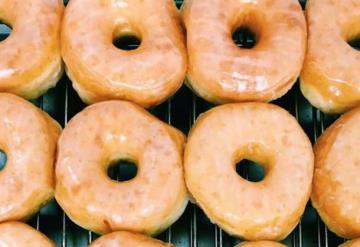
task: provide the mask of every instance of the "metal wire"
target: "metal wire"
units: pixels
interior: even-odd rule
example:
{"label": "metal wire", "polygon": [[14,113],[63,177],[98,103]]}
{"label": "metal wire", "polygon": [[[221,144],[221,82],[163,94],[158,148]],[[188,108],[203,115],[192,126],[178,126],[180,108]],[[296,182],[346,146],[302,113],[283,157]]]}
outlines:
{"label": "metal wire", "polygon": [[[64,115],[63,124],[65,127],[68,122],[69,106],[69,86],[67,82],[65,85],[64,108]],[[67,226],[66,228],[67,222],[67,217],[65,213],[66,212],[62,212],[62,238],[61,245],[62,247],[66,247],[67,245]]]}
{"label": "metal wire", "polygon": [[215,229],[215,246],[217,247],[221,247],[223,246],[223,242],[222,229],[220,228],[216,225],[214,225]]}
{"label": "metal wire", "polygon": [[[320,134],[322,134],[323,133],[325,129],[324,118],[324,114],[318,110],[317,111],[319,112],[320,118]],[[325,240],[325,247],[328,247],[329,246],[328,235],[328,229],[325,224],[321,224],[323,225],[323,229]]]}
{"label": "metal wire", "polygon": [[[190,247],[196,247],[198,246],[197,241],[197,206],[194,204],[195,205],[191,205],[192,213],[192,215],[190,223]],[[194,95],[192,95],[192,105],[190,119],[190,129],[195,122],[197,117],[197,97]]]}

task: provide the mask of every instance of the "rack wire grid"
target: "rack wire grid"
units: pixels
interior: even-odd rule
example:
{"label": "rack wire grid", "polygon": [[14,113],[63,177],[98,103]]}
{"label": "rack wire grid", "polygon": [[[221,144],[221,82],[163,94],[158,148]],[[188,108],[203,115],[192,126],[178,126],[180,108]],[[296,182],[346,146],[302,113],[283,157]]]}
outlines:
{"label": "rack wire grid", "polygon": [[[179,220],[157,238],[174,244],[178,247],[232,247],[242,241],[228,235],[217,226],[212,224],[200,208],[190,202],[187,209]],[[81,247],[86,246],[99,236],[76,225],[69,219],[56,202],[52,201],[42,209],[28,223],[45,234],[59,246],[64,247]],[[214,106],[195,96],[187,87],[183,86],[177,93],[166,102],[150,110],[155,116],[164,121],[187,133],[199,114]],[[334,247],[344,242],[344,239],[338,237],[329,231],[309,202],[301,221],[291,234],[283,241],[287,246],[302,247]],[[295,116],[313,143],[319,136],[337,117],[324,114],[311,106],[301,94],[297,83],[287,94],[273,103],[286,109]],[[63,126],[77,113],[81,111],[85,106],[72,88],[70,80],[64,75],[58,85],[43,96],[32,102],[37,106],[47,112]],[[240,47],[255,41],[245,33],[239,33],[232,38]],[[240,166],[239,173],[244,177],[253,176],[257,171],[250,166]],[[6,38],[12,30],[0,23],[0,41]],[[5,163],[5,155],[0,153],[0,163]],[[177,7],[181,6],[183,0],[176,0]],[[116,177],[121,178],[120,170],[116,170]],[[304,8],[305,0],[299,1]]]}

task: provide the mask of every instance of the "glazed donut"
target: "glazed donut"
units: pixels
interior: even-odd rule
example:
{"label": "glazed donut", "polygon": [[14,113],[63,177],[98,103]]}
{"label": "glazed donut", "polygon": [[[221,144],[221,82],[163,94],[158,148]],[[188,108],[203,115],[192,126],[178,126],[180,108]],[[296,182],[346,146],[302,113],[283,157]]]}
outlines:
{"label": "glazed donut", "polygon": [[[187,67],[185,42],[181,24],[181,20],[173,0],[87,0],[71,0],[66,10],[62,32],[62,54],[67,67],[67,73],[71,79],[74,87],[84,102],[89,103],[112,99],[122,99],[131,101],[145,107],[157,105],[164,101],[180,87],[185,76]],[[139,49],[128,51],[117,49],[112,43],[115,38],[128,36],[135,36],[142,40]]]}
{"label": "glazed donut", "polygon": [[356,240],[349,241],[339,246],[340,247],[360,247],[360,239],[356,239]]}
{"label": "glazed donut", "polygon": [[[240,103],[224,105],[214,108],[200,116],[191,130],[187,142],[184,161],[186,182],[190,193],[209,218],[230,234],[250,241],[267,240],[282,240],[291,232],[298,222],[304,210],[310,195],[313,167],[313,155],[311,143],[295,119],[289,113],[277,106],[264,103]],[[265,168],[265,178],[261,181],[256,183],[245,180],[236,173],[235,164],[244,159],[248,159],[259,163]]]}
{"label": "glazed donut", "polygon": [[322,219],[330,229],[338,235],[345,238],[353,238],[360,237],[360,202],[357,197],[360,193],[360,182],[357,175],[360,171],[360,158],[359,154],[360,140],[360,108],[357,108],[352,111],[344,115],[328,128],[318,140],[314,147],[315,157],[315,169],[312,195],[311,197],[313,205],[317,210]]}
{"label": "glazed donut", "polygon": [[0,222],[14,220],[25,220],[35,213],[47,202],[53,198],[54,191],[53,176],[53,170],[55,155],[57,138],[60,133],[60,126],[46,114],[28,102],[16,96],[5,93],[0,93],[0,148],[7,156],[7,162],[3,170],[0,171]]}
{"label": "glazed donut", "polygon": [[[187,32],[188,63],[187,84],[199,95],[209,101],[218,104],[233,102],[252,101],[271,101],[284,95],[292,86],[300,73],[305,52],[306,42],[306,22],[300,6],[298,0],[259,0],[255,1],[251,0],[209,0],[205,1],[199,0],[185,0],[182,10],[183,17]],[[239,27],[247,27],[256,33],[256,45],[251,49],[238,48],[232,39],[232,33]]]}
{"label": "glazed donut", "polygon": [[147,247],[174,247],[176,246],[170,244],[166,244],[158,240],[153,239],[146,236],[134,233],[126,232],[115,232],[108,234],[101,237],[92,243],[89,247],[120,247],[118,246],[125,247],[132,247],[136,246]]}
{"label": "glazed donut", "polygon": [[235,247],[284,247],[286,246],[277,242],[267,241],[259,241],[257,242],[245,242],[241,243]]}
{"label": "glazed donut", "polygon": [[17,222],[8,222],[0,224],[0,246],[5,247],[19,247],[23,246],[30,247],[56,247],[56,245],[45,236],[45,235],[29,226],[23,223]]}
{"label": "glazed donut", "polygon": [[[119,230],[125,230],[154,235],[164,230],[180,217],[186,207],[188,200],[186,188],[183,176],[182,157],[185,138],[181,132],[158,120],[141,108],[131,103],[120,101],[110,101],[96,104],[87,108],[72,119],[64,130],[59,141],[58,159],[56,166],[56,199],[70,218],[76,223],[85,228],[101,234]],[[134,179],[124,182],[112,181],[107,175],[107,170],[110,164],[118,160],[131,160],[138,166],[138,173]]]}
{"label": "glazed donut", "polygon": [[0,3],[0,20],[12,27],[12,31],[9,37],[0,43],[0,92],[9,92],[30,99],[37,98],[57,83],[61,76],[63,71],[60,50],[60,25],[62,17],[63,7],[62,0],[2,0]]}
{"label": "glazed donut", "polygon": [[360,105],[360,53],[351,47],[347,42],[359,36],[360,30],[359,21],[360,1],[346,0],[337,1],[329,0],[308,0],[306,7],[309,34],[308,41],[308,48],[301,76],[301,90],[306,98],[315,106],[324,112],[333,113],[341,113],[349,109]]}

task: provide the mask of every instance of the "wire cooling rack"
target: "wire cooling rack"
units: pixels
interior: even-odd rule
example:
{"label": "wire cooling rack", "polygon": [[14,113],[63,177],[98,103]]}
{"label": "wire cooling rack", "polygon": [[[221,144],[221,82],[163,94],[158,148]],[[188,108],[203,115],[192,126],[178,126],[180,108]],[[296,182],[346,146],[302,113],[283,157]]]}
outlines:
{"label": "wire cooling rack", "polygon": [[[183,216],[172,226],[163,233],[157,237],[164,241],[173,243],[178,247],[231,247],[242,241],[228,235],[218,227],[210,222],[201,210],[195,204],[189,204]],[[99,236],[79,227],[70,221],[54,200],[47,205],[36,215],[28,223],[44,233],[60,247],[81,247],[86,246]],[[195,96],[191,91],[184,86],[171,99],[150,111],[155,115],[166,122],[187,133],[199,114],[214,106]],[[309,202],[301,221],[291,234],[283,241],[287,246],[302,247],[334,247],[345,241],[336,236],[327,229]],[[297,83],[290,92],[274,103],[286,109],[295,116],[313,143],[314,143],[323,130],[335,120],[336,116],[325,115],[310,105],[300,93]],[[73,116],[85,107],[73,89],[68,78],[64,75],[58,85],[33,103],[47,112],[60,123],[64,126]],[[252,38],[243,33],[234,34],[234,40],[241,46],[253,42]],[[6,37],[11,30],[4,25],[0,25],[0,41]],[[251,167],[243,166],[238,172],[244,177],[249,176]],[[179,0],[175,2],[178,7],[183,3]],[[306,1],[300,1],[303,8]],[[5,158],[0,153],[0,161]]]}

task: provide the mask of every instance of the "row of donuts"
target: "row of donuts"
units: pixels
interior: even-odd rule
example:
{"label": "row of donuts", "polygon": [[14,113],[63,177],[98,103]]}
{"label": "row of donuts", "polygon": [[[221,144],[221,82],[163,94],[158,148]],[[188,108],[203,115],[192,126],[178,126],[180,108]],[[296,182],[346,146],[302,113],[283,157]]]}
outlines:
{"label": "row of donuts", "polygon": [[[124,101],[107,101],[91,105],[72,118],[61,133],[61,127],[46,114],[25,100],[10,94],[0,93],[0,150],[4,151],[8,158],[5,168],[0,172],[0,222],[28,219],[54,197],[72,221],[84,228],[100,234],[121,231],[136,232],[152,236],[161,233],[181,216],[190,198],[199,205],[210,219],[231,235],[251,241],[270,240],[282,240],[291,232],[299,221],[311,194],[312,203],[328,227],[338,235],[345,238],[354,239],[360,236],[359,214],[360,202],[357,197],[359,189],[357,175],[359,159],[357,149],[360,143],[360,107],[345,114],[323,133],[315,145],[315,172],[313,151],[310,141],[293,116],[278,106],[265,103],[241,103],[218,106],[201,115],[191,129],[187,141],[180,131],[162,122],[137,105]],[[265,166],[266,176],[261,182],[253,183],[240,177],[233,166],[243,159],[253,160]],[[107,175],[107,169],[117,160],[131,160],[138,166],[138,172],[132,180],[121,182],[112,181]]]}
{"label": "row of donuts", "polygon": [[[63,16],[63,5],[60,1],[34,0],[7,0],[0,3],[1,18],[13,28],[11,35],[0,43],[0,91],[13,93],[29,99],[36,98],[55,85],[62,73],[61,54],[66,65],[66,70],[82,100],[87,103],[113,99],[128,100],[147,108],[159,104],[175,93],[187,75],[186,83],[194,92],[210,102],[218,104],[235,102],[254,101],[268,102],[284,95],[294,84],[300,73],[301,89],[306,98],[315,106],[325,112],[341,113],[360,104],[360,71],[359,53],[347,43],[359,36],[356,15],[360,10],[360,2],[352,0],[333,1],[329,0],[308,0],[306,8],[307,23],[299,2],[295,0],[253,1],[185,0],[179,15],[173,0],[112,0],[70,1]],[[256,45],[251,49],[237,47],[231,37],[237,27],[248,27],[255,33]],[[134,35],[142,41],[138,49],[127,51],[116,48],[112,43],[115,39]],[[188,35],[184,35],[183,24]]]}
{"label": "row of donuts", "polygon": [[[38,231],[27,225],[19,222],[8,222],[0,224],[0,240],[4,247],[17,247],[21,246],[34,247],[55,247],[56,245],[44,235]],[[114,232],[101,237],[88,246],[91,247],[132,247],[136,246],[145,247],[175,247],[172,245],[163,243],[158,240],[152,239],[143,235],[127,232]],[[236,247],[284,247],[284,245],[275,242],[265,241],[260,241],[256,242],[248,242],[237,245]],[[353,241],[341,246],[342,247],[356,247],[358,242]]]}
{"label": "row of donuts", "polygon": [[[31,247],[56,247],[55,243],[48,239],[45,235],[26,224],[19,222],[7,222],[3,223],[0,223],[0,242],[2,246],[7,247],[20,247],[24,246]],[[89,245],[89,247],[131,247],[135,246],[146,247],[169,247],[174,246],[165,244],[158,240],[153,239],[143,235],[123,231],[119,231],[101,237],[99,238]]]}

